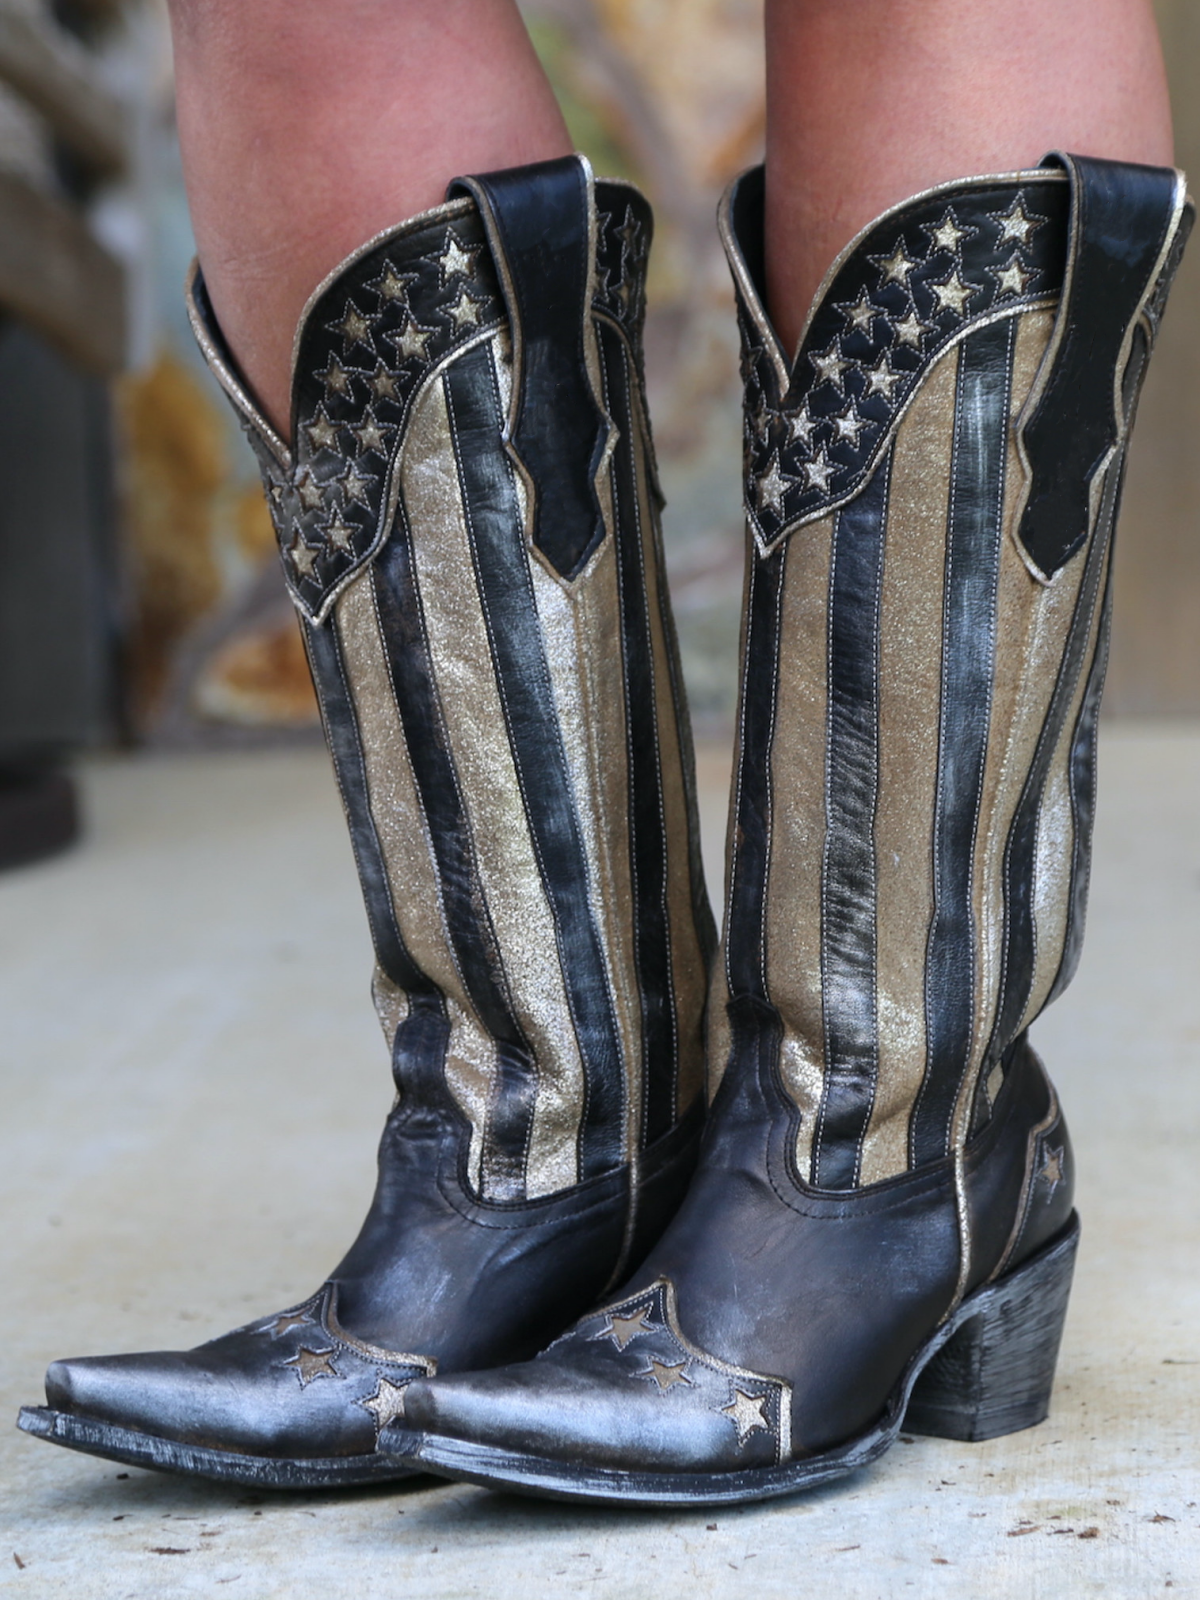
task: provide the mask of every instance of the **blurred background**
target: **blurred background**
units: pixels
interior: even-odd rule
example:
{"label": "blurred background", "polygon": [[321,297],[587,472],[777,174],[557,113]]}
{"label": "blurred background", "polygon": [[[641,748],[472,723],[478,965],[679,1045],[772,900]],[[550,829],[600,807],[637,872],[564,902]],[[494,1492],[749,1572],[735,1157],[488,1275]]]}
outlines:
{"label": "blurred background", "polygon": [[[192,250],[174,123],[168,26],[162,0],[0,0],[0,802],[26,803],[34,782],[61,830],[70,828],[70,797],[54,787],[63,759],[92,746],[201,747],[260,745],[316,738],[316,709],[250,453],[191,343],[180,291]],[[526,16],[577,143],[600,172],[631,176],[649,192],[659,220],[649,299],[648,357],[652,407],[668,505],[665,536],[691,701],[701,737],[724,738],[734,710],[741,557],[739,402],[731,292],[713,228],[714,206],[728,178],[760,157],[763,131],[760,0],[528,0]],[[1185,260],[1142,405],[1117,556],[1116,625],[1106,707],[1109,717],[1200,713],[1200,249]],[[1200,71],[1200,9],[1193,0],[1158,0],[1175,97],[1179,163],[1200,170],[1200,97],[1187,91]]]}

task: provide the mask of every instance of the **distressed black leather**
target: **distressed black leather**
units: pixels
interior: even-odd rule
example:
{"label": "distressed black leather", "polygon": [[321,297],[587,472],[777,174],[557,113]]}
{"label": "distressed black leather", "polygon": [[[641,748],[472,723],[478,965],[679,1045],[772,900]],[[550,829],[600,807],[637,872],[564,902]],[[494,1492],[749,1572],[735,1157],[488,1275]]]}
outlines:
{"label": "distressed black leather", "polygon": [[[409,1103],[389,1117],[381,1146],[376,1194],[357,1241],[323,1287],[307,1301],[189,1350],[57,1360],[46,1373],[47,1404],[56,1410],[189,1446],[287,1461],[372,1456],[379,1428],[395,1413],[401,1391],[416,1375],[525,1359],[545,1343],[547,1327],[564,1326],[599,1296],[622,1253],[630,1172],[624,1168],[543,1202],[506,1206],[480,1204],[462,1183],[467,1129],[453,1114]],[[634,1250],[644,1251],[676,1209],[694,1162],[699,1119],[693,1115],[647,1156]],[[406,1338],[397,1349],[398,1323]]]}
{"label": "distressed black leather", "polygon": [[[787,1155],[795,1118],[766,1063],[725,1078],[714,1103],[697,1173],[675,1221],[613,1305],[637,1308],[662,1280],[672,1285],[677,1305],[677,1329],[652,1314],[654,1332],[619,1349],[601,1331],[614,1308],[587,1317],[534,1361],[514,1368],[413,1381],[406,1395],[406,1428],[491,1443],[560,1461],[642,1470],[730,1472],[780,1463],[779,1378],[790,1384],[790,1457],[802,1459],[856,1435],[878,1418],[908,1363],[952,1304],[960,1264],[952,1163],[947,1158],[865,1191],[829,1193],[798,1182]],[[1052,1092],[1035,1054],[1022,1041],[992,1121],[966,1152],[967,1186],[974,1210],[987,1220],[970,1270],[973,1289],[999,1264],[1018,1217],[1018,1201],[1027,1177],[1030,1134],[1053,1107]],[[1053,1189],[1033,1178],[1030,1220],[1006,1267],[1013,1268],[1064,1227],[1072,1212],[1073,1174],[1068,1155]],[[712,1402],[719,1382],[726,1397],[734,1368],[745,1374],[744,1388],[769,1398],[765,1413],[775,1425],[739,1439]],[[695,1361],[705,1380],[661,1389],[648,1370],[652,1355],[666,1367]]]}
{"label": "distressed black leather", "polygon": [[[1047,158],[1046,166],[1062,165],[1072,180],[1073,208],[1067,288],[1073,315],[1063,324],[1051,372],[1034,411],[1023,426],[1024,447],[1032,472],[1032,483],[1020,530],[1021,541],[1043,574],[1053,575],[1087,537],[1089,516],[1088,498],[1092,479],[1118,443],[1120,427],[1117,390],[1121,370],[1129,355],[1125,334],[1152,281],[1163,272],[1164,255],[1176,224],[1173,200],[1174,174],[1166,169],[1059,155]],[[1190,220],[1173,244],[1180,255],[1186,242]]]}

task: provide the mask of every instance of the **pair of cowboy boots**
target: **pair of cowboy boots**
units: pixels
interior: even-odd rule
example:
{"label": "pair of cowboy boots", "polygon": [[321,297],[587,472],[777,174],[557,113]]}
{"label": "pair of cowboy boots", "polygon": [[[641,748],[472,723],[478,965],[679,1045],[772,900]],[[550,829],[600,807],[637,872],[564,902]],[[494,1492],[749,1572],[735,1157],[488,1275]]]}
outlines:
{"label": "pair of cowboy boots", "polygon": [[238,375],[196,275],[190,292],[196,334],[257,449],[345,805],[376,952],[375,996],[397,1082],[372,1207],[351,1252],[309,1300],[190,1351],[56,1362],[21,1426],[54,1442],[122,1461],[270,1486],[325,1486],[425,1472],[565,1497],[662,1503],[762,1498],[847,1473],[882,1452],[900,1429],[978,1440],[1034,1424],[1046,1414],[1078,1236],[1070,1143],[1055,1093],[1027,1039],[1028,1024],[1071,978],[1083,930],[1113,532],[1132,411],[1192,214],[1178,173],[1059,155],[1036,170],[941,185],[878,218],[830,268],[794,360],[779,344],[764,303],[762,173],[739,179],[721,207],[745,350],[748,542],[741,691],[723,936],[718,956],[701,874],[687,716],[664,578],[640,342],[651,213],[639,193],[572,158],[456,182],[445,205],[368,242],[313,295],[297,336],[291,441],[276,436]]}

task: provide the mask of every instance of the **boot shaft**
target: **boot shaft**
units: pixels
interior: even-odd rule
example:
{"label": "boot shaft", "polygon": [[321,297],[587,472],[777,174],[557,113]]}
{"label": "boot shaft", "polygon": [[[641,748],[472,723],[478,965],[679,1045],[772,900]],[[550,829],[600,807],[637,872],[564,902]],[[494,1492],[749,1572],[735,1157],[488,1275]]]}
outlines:
{"label": "boot shaft", "polygon": [[794,362],[780,348],[762,306],[762,177],[742,179],[723,206],[723,228],[739,297],[746,383],[748,567],[738,768],[731,822],[726,933],[711,1014],[716,1070],[767,1051],[799,1114],[794,1156],[802,1180],[827,1189],[853,1189],[958,1151],[987,1119],[1016,1041],[1075,968],[1082,931],[1092,813],[1095,725],[1104,667],[1111,540],[1135,398],[1190,217],[1178,174],[1067,157],[1036,171],[946,185],[884,214],[831,267]]}
{"label": "boot shaft", "polygon": [[550,1194],[632,1163],[695,1102],[702,1073],[701,1017],[713,934],[700,874],[690,743],[672,623],[663,582],[656,477],[640,372],[643,289],[652,222],[647,202],[628,184],[593,184],[586,162],[575,158],[457,184],[448,203],[367,243],[313,295],[295,338],[292,444],[272,433],[237,374],[196,275],[192,316],[207,357],[241,415],[261,464],[290,592],[299,612],[351,832],[377,957],[375,991],[402,1102],[413,1115],[450,1113],[469,1124],[468,1187],[486,1199],[512,1201]]}

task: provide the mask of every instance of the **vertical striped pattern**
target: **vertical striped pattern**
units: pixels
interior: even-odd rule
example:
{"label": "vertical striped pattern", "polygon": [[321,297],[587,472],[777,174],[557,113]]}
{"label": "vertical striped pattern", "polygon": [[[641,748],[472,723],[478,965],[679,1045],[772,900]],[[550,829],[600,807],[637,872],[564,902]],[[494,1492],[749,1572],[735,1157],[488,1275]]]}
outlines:
{"label": "vertical striped pattern", "polygon": [[949,499],[949,479],[936,469],[953,426],[959,356],[955,347],[933,367],[894,443],[879,621],[878,803],[875,814],[877,1073],[873,1106],[860,1161],[860,1181],[869,1184],[907,1167],[909,1115],[923,1077],[925,1058],[925,951],[933,910],[932,833],[937,780],[937,741],[930,735],[929,719],[940,693],[946,519]]}
{"label": "vertical striped pattern", "polygon": [[510,378],[507,332],[477,341],[432,378],[411,410],[398,469],[399,501],[392,533],[373,565],[343,592],[327,625],[309,630],[311,654],[349,817],[377,953],[376,1001],[395,1042],[400,1091],[450,1095],[472,1126],[468,1177],[481,1196],[502,1202],[551,1193],[618,1167],[671,1127],[700,1080],[707,931],[694,892],[674,649],[659,572],[658,528],[633,354],[624,338],[604,321],[604,381],[620,444],[598,489],[607,535],[571,584],[551,572],[527,540],[524,490],[502,441]]}
{"label": "vertical striped pattern", "polygon": [[[623,1157],[623,1063],[598,930],[591,915],[585,855],[547,670],[529,573],[523,526],[502,439],[503,417],[489,348],[480,345],[448,369],[444,383],[475,572],[509,740],[542,888],[552,913],[561,967],[585,1074],[589,1115],[580,1125],[579,1175],[586,1179],[612,1169]],[[533,1084],[526,1069],[523,1088],[532,1108]],[[515,1108],[519,1098],[515,1091],[502,1099]]]}
{"label": "vertical striped pattern", "polygon": [[822,977],[825,1076],[816,1132],[815,1181],[824,1188],[849,1189],[857,1181],[861,1148],[873,1102],[878,1061],[876,1022],[876,880],[874,830],[878,785],[878,652],[880,591],[891,466],[889,453],[862,494],[836,515],[829,597],[829,689],[826,760],[826,826],[822,876]]}
{"label": "vertical striped pattern", "polygon": [[[583,1095],[583,1068],[559,961],[555,921],[540,883],[535,843],[529,830],[507,728],[502,690],[491,662],[489,638],[473,568],[466,507],[452,447],[444,385],[433,385],[412,418],[402,480],[406,509],[414,527],[437,527],[438,538],[414,541],[415,567],[431,654],[438,664],[439,699],[465,817],[473,843],[480,885],[501,952],[513,1016],[531,1058],[518,1087],[521,1097],[536,1087],[538,1109],[519,1133],[517,1177],[523,1177],[526,1156],[537,1175],[534,1193],[576,1181],[574,1150]],[[504,1085],[496,1086],[499,1099],[511,1100]]]}
{"label": "vertical striped pattern", "polygon": [[740,997],[755,997],[758,1020],[742,1030],[770,1043],[780,1080],[798,1107],[797,1167],[815,1185],[838,1189],[875,1182],[950,1152],[986,1114],[998,1055],[1052,994],[1078,913],[1090,815],[1090,752],[1102,659],[1101,594],[1117,469],[1110,472],[1093,537],[1047,585],[1031,575],[1014,536],[1025,484],[1014,433],[1052,332],[1054,312],[1038,308],[979,328],[932,366],[882,465],[862,495],[824,522],[805,526],[766,559],[755,553],[748,577],[742,731],[730,841],[731,869],[725,979],[736,1056]]}
{"label": "vertical striped pattern", "polygon": [[987,748],[992,695],[995,603],[1001,532],[1014,324],[1008,319],[980,330],[965,341],[960,352],[950,473],[943,636],[943,662],[938,742],[939,769],[933,833],[934,911],[928,938],[926,976],[926,1069],[910,1129],[910,1154],[914,1165],[945,1154],[957,1092],[970,1050],[976,961],[973,874],[979,799]]}
{"label": "vertical striped pattern", "polygon": [[[320,631],[339,640],[361,738],[360,759],[367,784],[362,809],[380,841],[391,903],[425,987],[440,998],[450,1021],[444,1072],[447,1085],[457,1104],[481,1131],[492,1096],[497,1063],[495,1046],[478,1014],[462,976],[441,893],[438,867],[392,682],[376,602],[374,577],[368,570],[352,584],[340,602],[332,625]],[[474,1181],[479,1184],[483,1141],[477,1136],[471,1141],[470,1166]]]}

